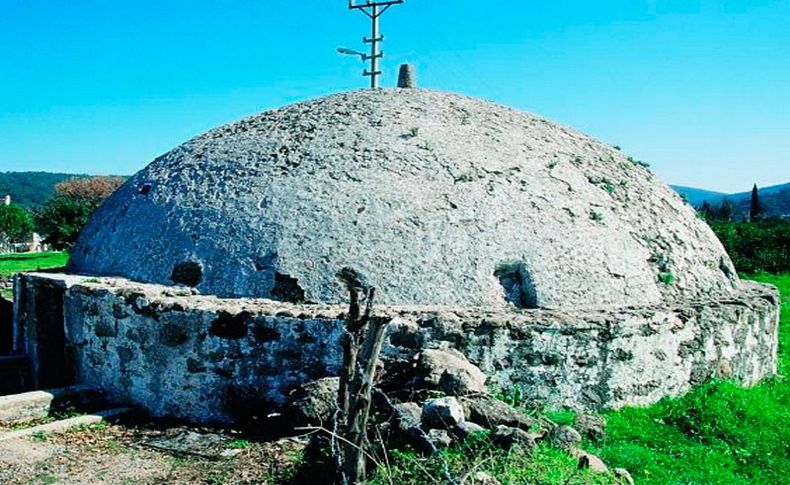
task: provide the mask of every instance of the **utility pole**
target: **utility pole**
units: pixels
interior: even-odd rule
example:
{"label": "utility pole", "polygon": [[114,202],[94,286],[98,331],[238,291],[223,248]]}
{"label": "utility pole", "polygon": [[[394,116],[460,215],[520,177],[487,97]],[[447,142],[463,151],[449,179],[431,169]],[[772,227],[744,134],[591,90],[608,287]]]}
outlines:
{"label": "utility pole", "polygon": [[357,53],[363,61],[370,61],[370,70],[366,69],[362,75],[371,77],[370,87],[375,89],[379,87],[379,77],[381,74],[379,67],[379,61],[384,55],[380,48],[380,43],[384,41],[384,36],[380,34],[379,27],[379,17],[385,13],[391,6],[404,3],[405,0],[363,0],[364,3],[358,3],[354,0],[349,0],[349,9],[354,10],[358,10],[366,14],[371,20],[372,25],[371,32],[371,37],[367,37],[363,38],[363,42],[367,44],[371,44],[370,54]]}

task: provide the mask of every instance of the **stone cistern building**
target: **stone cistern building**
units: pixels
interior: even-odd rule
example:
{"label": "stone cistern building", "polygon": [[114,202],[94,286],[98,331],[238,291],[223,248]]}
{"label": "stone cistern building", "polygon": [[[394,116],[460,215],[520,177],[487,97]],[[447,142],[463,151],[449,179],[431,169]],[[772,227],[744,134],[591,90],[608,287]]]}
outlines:
{"label": "stone cistern building", "polygon": [[204,422],[231,423],[253,402],[262,409],[276,409],[297,384],[338,372],[340,360],[339,338],[347,294],[334,275],[348,265],[363,274],[379,292],[377,312],[394,316],[384,354],[405,361],[427,348],[457,348],[488,375],[491,387],[521,386],[527,394],[550,405],[595,408],[651,403],[715,376],[731,377],[748,386],[776,371],[778,293],[771,286],[741,281],[716,237],[694,211],[638,161],[584,134],[535,116],[464,96],[418,89],[350,91],[265,112],[210,131],[161,156],[127,182],[94,215],[73,251],[68,275],[27,274],[17,278],[16,350],[30,354],[38,387],[77,382],[100,385],[113,399],[138,405],[157,416],[173,416]]}

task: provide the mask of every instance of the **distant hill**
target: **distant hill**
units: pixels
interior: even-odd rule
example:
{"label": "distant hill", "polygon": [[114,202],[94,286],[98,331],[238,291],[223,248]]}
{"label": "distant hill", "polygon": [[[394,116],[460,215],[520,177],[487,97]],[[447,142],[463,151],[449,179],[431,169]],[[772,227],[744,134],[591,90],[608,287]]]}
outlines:
{"label": "distant hill", "polygon": [[683,186],[673,185],[671,187],[677,192],[685,197],[689,204],[695,207],[701,206],[705,200],[719,200],[727,194],[701,189]]}
{"label": "distant hill", "polygon": [[[733,205],[735,219],[748,218],[751,195],[751,191],[727,194],[700,189],[673,185],[671,187],[686,198],[692,206],[699,208],[706,201],[715,207],[719,207],[725,195]],[[790,219],[790,183],[758,188],[760,199],[767,216],[776,216]]]}
{"label": "distant hill", "polygon": [[58,183],[73,177],[83,176],[85,175],[59,173],[37,172],[0,172],[0,198],[10,195],[13,202],[27,209],[35,208],[45,203],[54,194],[54,186]]}

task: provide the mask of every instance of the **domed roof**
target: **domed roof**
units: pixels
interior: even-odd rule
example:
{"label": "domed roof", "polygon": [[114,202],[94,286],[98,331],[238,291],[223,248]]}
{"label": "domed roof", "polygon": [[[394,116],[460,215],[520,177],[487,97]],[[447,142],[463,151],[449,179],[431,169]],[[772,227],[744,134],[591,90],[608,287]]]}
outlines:
{"label": "domed roof", "polygon": [[596,307],[642,305],[728,292],[738,283],[731,262],[712,232],[677,195],[642,166],[614,148],[564,126],[488,102],[446,93],[414,89],[352,91],[288,106],[217,128],[184,144],[152,162],[112,195],[90,220],[71,256],[71,270],[85,274],[116,275],[144,282],[190,284],[205,293],[231,297],[258,297],[307,302],[344,302],[348,294],[334,276],[342,267],[353,267],[377,287],[380,303],[475,306],[513,304],[523,307]]}

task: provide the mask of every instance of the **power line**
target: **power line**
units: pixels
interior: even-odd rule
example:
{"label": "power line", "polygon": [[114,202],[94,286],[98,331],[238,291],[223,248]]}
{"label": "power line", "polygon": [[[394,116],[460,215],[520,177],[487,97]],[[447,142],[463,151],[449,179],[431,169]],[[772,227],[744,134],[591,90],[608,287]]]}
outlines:
{"label": "power line", "polygon": [[380,48],[380,43],[384,41],[384,36],[379,33],[379,19],[391,6],[404,3],[405,0],[365,0],[365,3],[357,4],[356,0],[349,0],[349,9],[361,11],[371,19],[371,36],[363,38],[363,42],[371,45],[370,50],[370,54],[366,54],[348,49],[337,49],[342,54],[357,55],[364,61],[370,61],[370,69],[366,69],[362,75],[371,77],[371,88],[379,88],[379,77],[382,73],[379,68],[379,61],[384,55]]}

